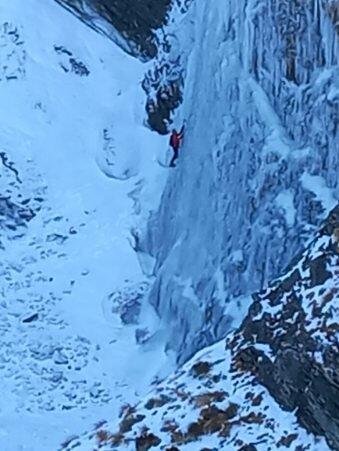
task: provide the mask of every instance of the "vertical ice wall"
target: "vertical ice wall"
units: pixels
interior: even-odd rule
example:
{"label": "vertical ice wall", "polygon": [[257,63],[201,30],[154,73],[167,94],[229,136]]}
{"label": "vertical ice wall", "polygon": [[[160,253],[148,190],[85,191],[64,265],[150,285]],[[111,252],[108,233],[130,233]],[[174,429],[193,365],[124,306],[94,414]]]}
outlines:
{"label": "vertical ice wall", "polygon": [[189,13],[190,17],[181,24],[189,39],[181,38],[182,53],[188,52],[184,100],[177,122],[187,119],[186,135],[178,167],[171,171],[159,211],[151,218],[143,247],[156,258],[156,278],[150,300],[170,329],[169,346],[177,351],[182,361],[198,348],[219,338],[232,326],[232,319],[241,316],[250,293],[260,288],[282,272],[289,261],[300,249],[338,199],[339,150],[337,133],[339,94],[337,2],[314,0],[303,1],[279,0],[196,0]]}

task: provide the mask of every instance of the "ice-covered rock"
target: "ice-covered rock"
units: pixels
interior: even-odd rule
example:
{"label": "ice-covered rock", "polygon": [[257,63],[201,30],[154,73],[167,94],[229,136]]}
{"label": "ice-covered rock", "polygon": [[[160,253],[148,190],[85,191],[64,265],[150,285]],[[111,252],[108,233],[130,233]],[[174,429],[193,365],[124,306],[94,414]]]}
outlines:
{"label": "ice-covered rock", "polygon": [[186,65],[184,77],[185,86],[183,103],[174,121],[179,124],[186,118],[186,133],[177,168],[170,173],[159,210],[153,215],[141,246],[142,252],[149,252],[156,260],[154,271],[157,276],[149,299],[169,328],[169,343],[183,361],[203,346],[221,338],[232,326],[232,318],[240,316],[239,306],[249,293],[265,287],[270,280],[280,274],[289,261],[303,246],[338,200],[338,104],[332,100],[339,84],[338,60],[338,38],[329,1],[304,2],[274,1],[213,1],[196,0],[178,26],[177,39]]}

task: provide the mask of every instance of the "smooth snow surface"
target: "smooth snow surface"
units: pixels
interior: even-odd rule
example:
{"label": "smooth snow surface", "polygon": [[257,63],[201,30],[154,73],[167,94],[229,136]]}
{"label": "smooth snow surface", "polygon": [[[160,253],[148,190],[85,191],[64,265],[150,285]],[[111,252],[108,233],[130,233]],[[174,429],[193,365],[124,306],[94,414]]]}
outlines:
{"label": "smooth snow surface", "polygon": [[[133,241],[130,230],[143,221],[158,201],[166,173],[155,162],[160,149],[166,150],[165,140],[143,126],[145,100],[140,84],[146,66],[127,55],[110,41],[92,31],[51,0],[12,0],[0,2],[0,100],[1,199],[0,328],[1,333],[0,370],[2,393],[0,404],[0,451],[54,451],[66,437],[80,432],[102,417],[115,416],[123,402],[134,402],[145,392],[156,375],[164,375],[170,366],[157,333],[157,345],[138,346],[135,339],[136,325],[124,326],[107,304],[110,294],[117,290],[137,290],[140,284],[147,284],[131,245]],[[147,306],[142,310],[140,327],[156,333],[157,318]],[[32,212],[36,215],[29,222],[24,218]]]}

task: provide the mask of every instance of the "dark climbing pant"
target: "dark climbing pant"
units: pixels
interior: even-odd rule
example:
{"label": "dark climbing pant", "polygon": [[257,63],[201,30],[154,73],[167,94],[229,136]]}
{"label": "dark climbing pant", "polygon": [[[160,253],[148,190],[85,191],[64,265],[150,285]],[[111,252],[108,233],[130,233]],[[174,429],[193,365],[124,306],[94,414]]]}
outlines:
{"label": "dark climbing pant", "polygon": [[173,156],[170,163],[170,166],[173,167],[175,166],[174,162],[178,159],[178,149],[173,148],[174,155]]}

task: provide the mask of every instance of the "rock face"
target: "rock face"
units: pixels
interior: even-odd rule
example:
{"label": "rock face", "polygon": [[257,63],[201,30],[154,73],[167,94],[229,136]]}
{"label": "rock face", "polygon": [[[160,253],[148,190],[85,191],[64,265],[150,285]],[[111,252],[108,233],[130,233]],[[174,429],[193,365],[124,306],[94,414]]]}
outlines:
{"label": "rock face", "polygon": [[77,16],[86,24],[97,31],[106,35],[127,52],[143,60],[148,60],[157,56],[156,64],[149,70],[144,79],[142,85],[147,98],[146,107],[149,127],[161,134],[167,134],[169,130],[168,126],[172,121],[173,111],[177,109],[182,102],[183,80],[183,69],[185,65],[185,60],[176,47],[176,35],[178,30],[168,30],[164,32],[163,27],[166,23],[171,29],[171,25],[167,23],[170,9],[175,10],[180,15],[184,15],[187,11],[193,0],[54,0]]}
{"label": "rock face", "polygon": [[266,387],[279,404],[288,410],[295,410],[299,423],[309,431],[326,437],[333,449],[339,449],[339,287],[339,205],[331,214],[318,234],[307,250],[303,252],[297,263],[291,267],[286,275],[276,281],[265,291],[257,295],[240,329],[230,341],[237,365],[255,376],[260,383]]}
{"label": "rock face", "polygon": [[[148,125],[154,130],[161,134],[167,134],[169,131],[169,125],[172,124],[174,113],[181,104],[183,100],[183,94],[185,78],[185,69],[187,66],[187,48],[181,48],[178,43],[188,39],[189,27],[186,23],[190,16],[186,14],[195,0],[173,0],[170,15],[170,19],[166,25],[164,34],[158,33],[158,54],[153,66],[146,74],[142,85],[147,97],[146,105],[146,109],[148,120]],[[188,43],[188,47],[192,44]]]}
{"label": "rock face", "polygon": [[95,445],[104,449],[135,450],[161,449],[173,451],[191,449],[242,451],[309,450],[316,451],[339,450],[339,422],[339,323],[339,205],[331,214],[313,240],[290,266],[285,275],[275,281],[264,291],[253,296],[253,300],[248,313],[240,327],[226,339],[200,352],[173,375],[159,384],[144,402],[134,407],[126,405],[122,410],[122,419],[118,426],[107,422],[101,423],[96,430],[76,439],[66,446],[64,450],[79,449],[93,449]]}
{"label": "rock face", "polygon": [[184,76],[185,87],[183,103],[175,120],[179,125],[186,118],[186,132],[178,166],[170,175],[159,210],[153,215],[141,246],[142,251],[150,253],[156,260],[155,271],[156,277],[150,300],[169,328],[169,346],[178,353],[180,361],[185,361],[195,351],[224,336],[247,296],[265,287],[269,281],[281,274],[292,257],[302,249],[310,235],[315,232],[339,198],[338,183],[339,151],[337,134],[339,86],[338,57],[338,37],[330,1],[307,2],[273,1],[214,1],[195,0],[176,33],[183,60],[187,61]]}
{"label": "rock face", "polygon": [[155,30],[163,25],[171,0],[55,0],[60,4],[68,8],[78,16],[86,23],[95,29],[106,34],[120,44],[124,49],[137,56],[146,59],[154,57],[157,53]]}

